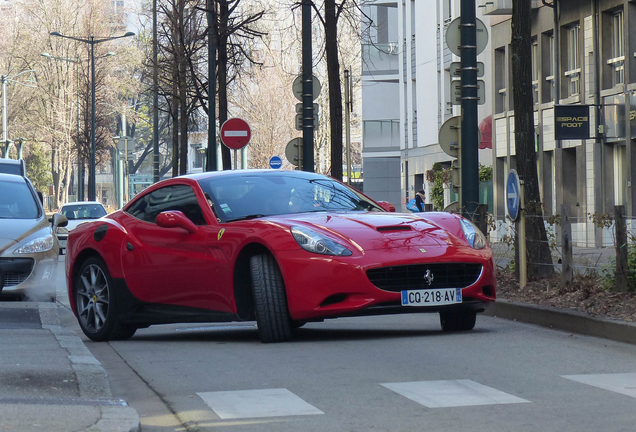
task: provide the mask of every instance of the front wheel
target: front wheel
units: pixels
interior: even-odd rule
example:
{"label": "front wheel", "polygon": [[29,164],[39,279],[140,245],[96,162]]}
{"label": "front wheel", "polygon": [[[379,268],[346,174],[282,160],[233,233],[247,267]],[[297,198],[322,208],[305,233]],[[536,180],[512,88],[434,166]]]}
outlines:
{"label": "front wheel", "polygon": [[250,262],[253,292],[258,331],[261,342],[266,343],[290,341],[292,337],[291,320],[288,309],[285,288],[281,272],[272,254],[262,254],[251,257]]}
{"label": "front wheel", "polygon": [[450,332],[457,331],[468,331],[474,328],[476,321],[476,312],[471,310],[465,310],[461,311],[452,311],[440,312],[440,322],[442,330]]}
{"label": "front wheel", "polygon": [[113,284],[107,266],[100,257],[91,257],[82,263],[74,282],[74,294],[78,320],[82,330],[87,337],[94,341],[121,340],[131,338],[134,334],[137,328],[120,323],[117,314]]}

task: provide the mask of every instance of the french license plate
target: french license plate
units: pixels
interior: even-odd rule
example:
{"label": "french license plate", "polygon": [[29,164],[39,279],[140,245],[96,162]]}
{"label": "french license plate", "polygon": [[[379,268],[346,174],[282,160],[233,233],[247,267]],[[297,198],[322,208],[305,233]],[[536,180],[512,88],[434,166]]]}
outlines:
{"label": "french license plate", "polygon": [[445,289],[411,290],[401,291],[402,301],[402,306],[433,306],[460,303],[462,302],[461,288],[447,288]]}

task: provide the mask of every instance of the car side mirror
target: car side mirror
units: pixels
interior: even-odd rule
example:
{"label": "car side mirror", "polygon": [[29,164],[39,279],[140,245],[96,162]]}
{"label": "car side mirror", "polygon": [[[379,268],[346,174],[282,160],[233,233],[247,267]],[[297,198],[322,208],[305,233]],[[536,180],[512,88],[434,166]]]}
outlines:
{"label": "car side mirror", "polygon": [[377,202],[385,211],[390,212],[395,212],[396,210],[394,205],[389,202],[385,201],[377,201]]}
{"label": "car side mirror", "polygon": [[52,216],[51,221],[52,219],[52,225],[54,228],[67,226],[68,222],[68,221],[67,217],[62,214],[58,213],[57,213]]}
{"label": "car side mirror", "polygon": [[192,234],[198,231],[198,227],[180,211],[174,210],[166,211],[161,213],[157,216],[155,221],[158,226],[164,228],[181,228]]}

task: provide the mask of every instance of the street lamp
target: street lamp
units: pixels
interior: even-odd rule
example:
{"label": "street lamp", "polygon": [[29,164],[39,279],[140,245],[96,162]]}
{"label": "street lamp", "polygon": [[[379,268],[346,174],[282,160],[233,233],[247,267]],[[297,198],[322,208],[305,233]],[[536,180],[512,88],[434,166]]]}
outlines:
{"label": "street lamp", "polygon": [[134,36],[135,32],[128,32],[120,36],[101,38],[97,38],[91,35],[89,39],[76,38],[76,37],[63,35],[58,32],[51,32],[50,35],[69,39],[89,44],[91,48],[91,143],[90,166],[90,177],[89,200],[96,201],[96,151],[95,134],[96,130],[95,111],[95,65],[94,46],[100,43],[116,39],[127,37]]}

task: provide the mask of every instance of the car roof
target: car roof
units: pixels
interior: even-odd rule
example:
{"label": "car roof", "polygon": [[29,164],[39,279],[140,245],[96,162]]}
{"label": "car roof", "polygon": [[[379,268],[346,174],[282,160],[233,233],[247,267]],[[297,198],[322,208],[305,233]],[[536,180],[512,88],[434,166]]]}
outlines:
{"label": "car roof", "polygon": [[13,174],[9,174],[0,172],[0,181],[7,181],[18,183],[26,183],[26,179],[25,177]]}
{"label": "car roof", "polygon": [[104,205],[100,202],[96,201],[77,201],[73,202],[69,202],[63,205],[63,207],[73,205],[73,206],[80,205],[99,205],[103,206]]}
{"label": "car roof", "polygon": [[26,170],[25,163],[23,159],[18,160],[5,158],[0,158],[0,173],[5,173],[9,174],[18,175],[18,174],[9,173],[3,170],[3,166],[19,166],[20,171],[19,175],[24,176],[26,176]]}

